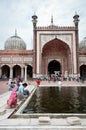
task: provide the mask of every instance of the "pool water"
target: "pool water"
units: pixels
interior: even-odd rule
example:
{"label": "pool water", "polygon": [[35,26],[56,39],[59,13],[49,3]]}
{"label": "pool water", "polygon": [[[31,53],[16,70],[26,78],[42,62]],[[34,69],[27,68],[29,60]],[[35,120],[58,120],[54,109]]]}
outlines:
{"label": "pool water", "polygon": [[31,99],[28,103],[27,106],[23,111],[23,113],[30,113],[28,114],[33,113],[77,113],[82,114],[86,113],[86,88],[84,87],[61,87],[63,88],[55,87],[38,87]]}

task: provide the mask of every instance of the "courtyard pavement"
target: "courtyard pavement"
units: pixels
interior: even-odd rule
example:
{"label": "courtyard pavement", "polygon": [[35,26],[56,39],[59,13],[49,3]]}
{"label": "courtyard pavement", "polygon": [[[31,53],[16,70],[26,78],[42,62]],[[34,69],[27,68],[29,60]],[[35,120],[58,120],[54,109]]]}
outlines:
{"label": "courtyard pavement", "polygon": [[[71,118],[70,114],[68,118],[61,117],[57,118],[49,118],[49,115],[45,117],[38,116],[40,117],[38,118],[39,117],[35,118],[26,118],[26,119],[22,117],[23,118],[20,118],[16,119],[18,118],[13,119],[8,118],[10,115],[11,114],[16,110],[14,109],[9,109],[6,104],[6,102],[10,94],[10,92],[8,90],[8,81],[4,80],[6,81],[0,81],[0,130],[10,130],[8,129],[17,130],[24,130],[22,129],[29,130],[70,130],[68,129],[73,130],[86,130],[86,118],[79,118],[78,120],[78,117],[73,117]],[[79,86],[86,86],[86,81],[83,83],[82,83],[75,81],[63,81],[62,83],[62,87],[67,86],[69,87],[76,86],[74,87]],[[58,86],[58,82],[56,81],[57,82],[49,81],[51,82],[45,81],[41,81],[40,87],[41,86]],[[29,92],[33,91],[34,87],[38,86],[37,85],[36,81],[34,81],[30,80],[26,82],[29,84],[28,89],[31,91]],[[70,124],[73,123],[73,125]]]}
{"label": "courtyard pavement", "polygon": [[[79,82],[75,81],[62,81],[62,86],[86,86],[86,81],[84,81],[84,83]],[[9,86],[8,85],[8,80],[3,80],[5,81],[0,80],[0,94],[2,94],[8,91]],[[40,86],[58,86],[58,81],[54,82],[54,81],[47,82],[49,81],[41,81]],[[28,80],[27,83],[31,85],[37,85],[36,81],[32,80]]]}
{"label": "courtyard pavement", "polygon": [[0,94],[2,94],[8,91],[8,81],[6,81],[0,80]]}

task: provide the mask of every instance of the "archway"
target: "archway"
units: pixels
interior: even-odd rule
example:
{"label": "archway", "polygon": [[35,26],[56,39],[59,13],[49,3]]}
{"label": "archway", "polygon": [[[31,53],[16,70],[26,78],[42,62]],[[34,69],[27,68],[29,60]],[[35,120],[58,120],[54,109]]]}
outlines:
{"label": "archway", "polygon": [[8,65],[4,65],[3,67],[2,65],[2,78],[9,78],[10,74],[10,69]]}
{"label": "archway", "polygon": [[15,65],[13,68],[13,76],[14,78],[19,76],[20,78],[21,76],[21,67],[19,65]]}
{"label": "archway", "polygon": [[32,78],[33,74],[32,76],[33,72],[32,71],[32,66],[28,65],[27,68],[27,77],[30,78],[28,77]]}
{"label": "archway", "polygon": [[80,68],[80,76],[86,78],[86,65],[81,65]]}
{"label": "archway", "polygon": [[60,71],[61,73],[61,66],[59,62],[55,60],[52,60],[48,65],[48,73],[50,74],[54,74],[56,70],[57,71]]}
{"label": "archway", "polygon": [[[47,74],[47,66],[50,60],[51,61],[52,59],[56,59],[56,61],[61,61],[59,62],[61,63],[57,62],[59,63],[56,62],[57,63],[55,69],[49,69],[48,71],[51,73],[53,73],[53,71],[59,71],[59,69],[61,73],[64,74],[66,70],[70,73],[71,73],[71,65],[70,67],[71,59],[71,55],[69,45],[66,45],[68,44],[56,38],[48,42],[43,46],[42,51],[42,61],[41,59],[42,63],[42,71],[41,69],[42,74]],[[54,63],[55,61],[52,61],[50,64],[50,65],[55,66]],[[48,67],[51,68],[55,68],[53,67]]]}

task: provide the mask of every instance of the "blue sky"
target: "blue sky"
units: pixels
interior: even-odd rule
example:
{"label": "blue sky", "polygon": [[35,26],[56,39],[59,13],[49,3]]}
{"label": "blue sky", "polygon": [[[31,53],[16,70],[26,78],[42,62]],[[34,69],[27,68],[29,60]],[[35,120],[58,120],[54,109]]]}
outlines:
{"label": "blue sky", "polygon": [[33,48],[32,43],[33,45],[33,41],[32,32],[33,34],[32,18],[31,18],[34,13],[35,12],[38,17],[38,21],[37,26],[49,26],[51,21],[51,17],[53,14],[53,20],[55,25],[62,26],[74,26],[73,19],[75,13],[76,11],[78,15],[79,13],[80,18],[79,27],[79,41],[81,41],[85,36],[86,38],[86,1],[84,0],[78,1],[80,0],[0,0],[0,49],[4,49],[4,44],[7,39],[15,34],[15,29],[17,29],[17,35],[21,37],[25,42],[27,46],[27,49],[31,49]]}

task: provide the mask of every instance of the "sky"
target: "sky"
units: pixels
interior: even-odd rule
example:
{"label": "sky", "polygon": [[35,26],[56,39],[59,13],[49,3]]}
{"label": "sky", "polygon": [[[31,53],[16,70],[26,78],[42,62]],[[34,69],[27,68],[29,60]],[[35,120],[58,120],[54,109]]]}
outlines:
{"label": "sky", "polygon": [[23,39],[26,44],[28,50],[33,48],[33,30],[32,19],[32,15],[34,15],[34,11],[38,18],[37,26],[49,26],[51,23],[51,16],[53,16],[53,21],[54,25],[61,26],[74,26],[73,17],[75,14],[76,11],[79,16],[80,16],[79,19],[80,19],[79,24],[79,42],[83,40],[84,37],[86,37],[86,0],[0,0],[0,49],[4,49],[5,41],[10,37],[14,35],[15,35],[15,28],[17,31],[17,35]]}

